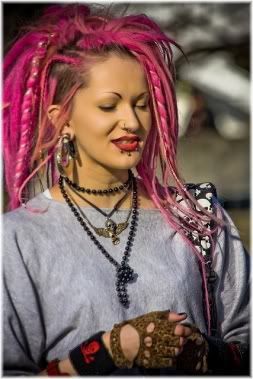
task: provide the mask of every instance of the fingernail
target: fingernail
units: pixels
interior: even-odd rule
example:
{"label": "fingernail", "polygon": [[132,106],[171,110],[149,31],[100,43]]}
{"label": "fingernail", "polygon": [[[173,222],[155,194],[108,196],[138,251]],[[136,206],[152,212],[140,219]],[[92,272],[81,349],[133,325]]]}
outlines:
{"label": "fingernail", "polygon": [[183,312],[179,313],[177,314],[179,315],[187,315],[187,313]]}

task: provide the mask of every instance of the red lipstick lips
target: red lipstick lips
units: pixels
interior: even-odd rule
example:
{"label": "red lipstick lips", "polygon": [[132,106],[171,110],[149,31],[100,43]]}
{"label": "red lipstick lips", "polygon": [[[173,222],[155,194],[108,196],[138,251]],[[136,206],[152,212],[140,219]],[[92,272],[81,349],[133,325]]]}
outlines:
{"label": "red lipstick lips", "polygon": [[[138,136],[134,135],[127,135],[111,141],[114,143],[116,147],[117,147],[121,150],[126,151],[135,151],[138,146],[139,141],[140,139]],[[125,141],[129,141],[129,143],[125,143]],[[121,142],[124,141],[124,143]]]}
{"label": "red lipstick lips", "polygon": [[128,144],[121,144],[116,142],[112,142],[121,150],[126,151],[132,151],[136,150],[137,146],[138,146],[138,142],[136,140],[135,142]]}
{"label": "red lipstick lips", "polygon": [[127,135],[123,136],[117,139],[112,140],[112,142],[125,141],[138,141],[141,139],[138,136],[134,135]]}

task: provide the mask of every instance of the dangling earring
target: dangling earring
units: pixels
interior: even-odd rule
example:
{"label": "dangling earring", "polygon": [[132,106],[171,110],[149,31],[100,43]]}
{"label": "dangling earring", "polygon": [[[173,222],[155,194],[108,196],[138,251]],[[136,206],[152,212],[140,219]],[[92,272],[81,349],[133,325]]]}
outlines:
{"label": "dangling earring", "polygon": [[59,141],[56,155],[56,159],[57,167],[59,171],[60,174],[65,177],[66,175],[64,169],[64,168],[68,167],[71,160],[76,158],[76,152],[75,147],[73,141],[70,140],[70,138],[69,134],[63,134],[59,139]]}

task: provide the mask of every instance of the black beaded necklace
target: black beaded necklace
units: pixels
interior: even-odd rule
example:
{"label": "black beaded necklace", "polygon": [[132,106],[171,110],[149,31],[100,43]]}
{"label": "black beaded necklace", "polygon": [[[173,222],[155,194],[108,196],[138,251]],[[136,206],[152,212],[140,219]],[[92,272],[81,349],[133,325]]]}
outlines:
{"label": "black beaded necklace", "polygon": [[134,237],[134,233],[136,229],[137,220],[138,216],[138,202],[137,185],[135,177],[132,178],[133,182],[133,206],[131,224],[128,238],[122,260],[120,264],[110,255],[102,245],[96,238],[89,228],[69,197],[67,193],[64,188],[64,180],[67,180],[61,176],[59,178],[59,187],[64,199],[70,208],[72,212],[84,230],[88,235],[101,252],[111,264],[115,266],[116,270],[116,287],[117,295],[121,304],[125,307],[128,308],[130,304],[128,297],[127,290],[127,284],[136,280],[138,276],[134,271],[127,263],[130,255],[131,247],[133,243]]}
{"label": "black beaded necklace", "polygon": [[67,184],[75,189],[80,192],[84,192],[88,194],[101,195],[112,194],[110,193],[122,191],[127,188],[131,185],[131,179],[133,175],[131,171],[132,170],[128,170],[128,180],[124,183],[123,184],[116,187],[102,190],[101,189],[99,190],[91,189],[80,186],[76,183],[72,181],[68,177],[64,177],[65,180]]}

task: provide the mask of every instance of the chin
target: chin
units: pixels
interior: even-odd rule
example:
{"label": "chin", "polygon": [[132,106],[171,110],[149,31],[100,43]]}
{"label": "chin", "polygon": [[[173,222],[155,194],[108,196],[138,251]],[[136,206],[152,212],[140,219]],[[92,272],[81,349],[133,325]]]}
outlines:
{"label": "chin", "polygon": [[109,164],[105,166],[109,167],[115,170],[126,170],[135,168],[138,163],[139,163],[140,159],[140,157],[134,157],[132,153],[132,156],[121,157],[117,159],[116,157],[114,161],[114,162],[107,163]]}
{"label": "chin", "polygon": [[138,152],[131,152],[131,156],[127,156],[127,153],[126,155],[119,158],[116,162],[117,162],[117,166],[119,166],[123,169],[128,169],[135,168],[140,161],[141,157],[140,153]]}

